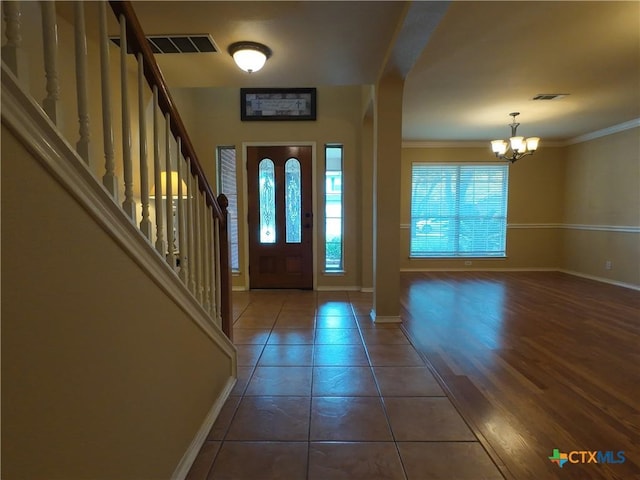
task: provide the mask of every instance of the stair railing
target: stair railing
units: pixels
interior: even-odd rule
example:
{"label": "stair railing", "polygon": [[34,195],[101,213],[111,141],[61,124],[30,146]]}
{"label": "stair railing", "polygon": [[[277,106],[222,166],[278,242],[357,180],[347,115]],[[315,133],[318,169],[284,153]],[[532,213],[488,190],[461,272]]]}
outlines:
{"label": "stair railing", "polygon": [[[215,197],[181,118],[130,1],[108,1],[118,23],[119,34],[109,37],[108,26],[114,26],[107,13],[107,1],[91,2],[73,1],[73,31],[78,137],[75,143],[76,152],[124,213],[190,291],[214,322],[231,338],[231,273],[229,256],[228,201],[224,195]],[[70,106],[62,101],[60,57],[70,53],[59,46],[57,2],[40,1],[45,98],[41,101],[42,109],[70,144],[74,143],[64,131],[62,111]],[[6,40],[2,50],[2,61],[24,85],[33,85],[23,47],[23,36],[33,33],[23,27],[22,2],[4,0],[2,4]],[[97,5],[98,32],[92,32],[91,40],[98,43],[99,60],[90,57],[84,5]],[[120,132],[114,132],[118,122],[114,120],[114,86],[111,54],[114,48],[111,42],[119,44],[119,79],[115,93],[120,97]],[[102,151],[105,167],[97,167],[96,145],[92,140],[92,122],[102,121]],[[91,118],[90,100],[101,96],[101,119]],[[98,92],[91,79],[96,77],[100,79]],[[122,145],[115,145],[114,137],[119,133]],[[136,75],[131,74],[133,56],[137,70]],[[137,125],[131,120],[137,116]]]}

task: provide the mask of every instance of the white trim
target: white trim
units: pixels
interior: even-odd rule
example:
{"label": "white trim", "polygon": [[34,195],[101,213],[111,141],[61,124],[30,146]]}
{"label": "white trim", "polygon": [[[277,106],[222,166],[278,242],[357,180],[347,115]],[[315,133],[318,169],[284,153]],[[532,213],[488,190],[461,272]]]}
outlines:
{"label": "white trim", "polygon": [[477,268],[473,269],[467,268],[403,268],[399,271],[403,273],[440,272],[559,272],[609,284],[640,291],[640,285],[622,282],[606,278],[582,273],[570,270],[558,268],[536,267],[531,267],[527,268]]}
{"label": "white trim", "polygon": [[603,129],[592,132],[572,138],[566,141],[564,145],[571,145],[585,142],[631,129],[640,127],[640,117],[632,120],[616,125]]}
{"label": "white trim", "polygon": [[[469,272],[473,271],[494,272],[521,272],[536,271],[543,272],[558,271],[558,268],[546,267],[501,267],[463,268],[442,267],[444,268],[401,268],[400,271],[404,273],[436,272]],[[480,260],[491,260],[489,258]]]}
{"label": "white trim", "polygon": [[[640,127],[640,117],[626,122],[568,139],[564,141],[544,141],[544,147],[565,147],[571,145],[585,142],[624,131],[635,128]],[[423,148],[427,149],[444,148],[485,148],[490,149],[490,141],[464,141],[460,140],[442,141],[419,141],[407,140],[402,142],[402,148]]]}
{"label": "white trim", "polygon": [[479,141],[457,141],[454,140],[450,141],[402,141],[402,148],[485,148],[490,149],[491,146],[489,141],[485,142]]}
{"label": "white trim", "polygon": [[52,176],[89,214],[122,249],[127,255],[146,272],[152,281],[188,315],[191,319],[234,363],[236,350],[232,343],[193,296],[176,274],[112,198],[104,186],[98,182],[88,168],[75,151],[59,134],[56,128],[44,112],[28,95],[23,92],[17,80],[9,70],[2,63],[2,120],[22,141],[25,146]]}
{"label": "white trim", "polygon": [[372,293],[374,292],[374,288],[372,287],[361,287],[360,290],[360,292],[365,293]]}
{"label": "white trim", "polygon": [[[604,231],[626,233],[640,233],[640,226],[610,225],[599,225],[577,224],[549,223],[536,223],[524,224],[510,223],[506,225],[508,229],[562,229],[575,230],[598,231]],[[410,229],[410,224],[400,224],[400,229]]]}
{"label": "white trim", "polygon": [[317,286],[315,291],[321,292],[344,291],[352,291],[357,292],[361,291],[361,287],[357,286]]}
{"label": "white trim", "polygon": [[318,275],[317,258],[317,234],[318,230],[317,225],[317,199],[316,176],[316,148],[317,142],[313,141],[247,141],[241,143],[242,152],[243,176],[243,185],[242,185],[244,197],[243,204],[244,240],[245,254],[244,258],[245,284],[245,290],[250,290],[249,253],[248,208],[248,191],[247,148],[255,146],[307,146],[311,147],[312,163],[312,195],[313,225],[312,245],[313,267],[313,289],[315,290],[317,286]]}
{"label": "white trim", "polygon": [[572,224],[564,224],[562,228],[574,230],[601,231],[617,232],[626,233],[640,233],[640,226],[627,226],[605,225],[594,225]]}
{"label": "white trim", "polygon": [[[422,148],[426,149],[447,148],[482,148],[487,150],[489,154],[494,155],[491,149],[490,141],[461,141],[463,140],[455,141],[456,140],[448,141],[409,141],[402,141],[402,148]],[[544,147],[561,147],[566,146],[566,142],[552,141],[544,141]],[[465,162],[469,164],[474,162]]]}
{"label": "white trim", "polygon": [[233,389],[237,381],[237,377],[230,377],[227,382],[223,390],[210,409],[197,433],[178,464],[170,479],[178,480],[182,480],[186,478],[196,458],[215,422],[221,410]]}
{"label": "white trim", "polygon": [[640,226],[608,225],[598,225],[576,224],[546,223],[542,223],[540,224],[508,224],[506,228],[513,229],[563,229],[574,230],[597,231],[603,231],[625,233],[640,233]]}
{"label": "white trim", "polygon": [[563,228],[563,224],[557,223],[539,223],[523,224],[507,223],[507,229],[554,229]]}
{"label": "white trim", "polygon": [[387,323],[402,323],[402,320],[400,316],[381,316],[376,314],[376,312],[373,308],[370,312],[370,317],[373,322],[378,324]]}
{"label": "white trim", "polygon": [[613,285],[631,289],[640,291],[640,285],[633,284],[614,280],[602,277],[591,275],[569,270],[562,269],[558,269],[557,271],[568,274],[592,280]]}

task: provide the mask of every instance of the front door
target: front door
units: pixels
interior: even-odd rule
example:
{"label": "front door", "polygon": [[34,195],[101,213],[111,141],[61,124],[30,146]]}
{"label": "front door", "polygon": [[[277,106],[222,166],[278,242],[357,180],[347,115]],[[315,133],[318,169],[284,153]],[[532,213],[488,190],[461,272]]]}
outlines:
{"label": "front door", "polygon": [[250,288],[284,288],[313,289],[312,234],[313,217],[312,206],[312,155],[310,146],[259,146],[247,148],[249,256]]}

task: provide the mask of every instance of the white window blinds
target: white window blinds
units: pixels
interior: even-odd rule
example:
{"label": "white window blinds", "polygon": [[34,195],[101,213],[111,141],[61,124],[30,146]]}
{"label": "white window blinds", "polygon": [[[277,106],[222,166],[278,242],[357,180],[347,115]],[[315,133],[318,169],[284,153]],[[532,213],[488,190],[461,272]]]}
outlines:
{"label": "white window blinds", "polygon": [[508,165],[450,165],[414,163],[412,167],[411,226],[410,257],[501,257],[505,255],[508,183]]}

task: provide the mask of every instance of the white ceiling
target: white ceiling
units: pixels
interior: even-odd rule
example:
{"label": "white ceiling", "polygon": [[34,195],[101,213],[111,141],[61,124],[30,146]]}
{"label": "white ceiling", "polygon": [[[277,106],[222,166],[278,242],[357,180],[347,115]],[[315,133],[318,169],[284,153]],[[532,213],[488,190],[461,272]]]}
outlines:
{"label": "white ceiling", "polygon": [[[210,54],[168,54],[156,56],[170,87],[297,87],[372,84],[389,63],[406,72],[403,121],[403,138],[415,141],[482,141],[509,136],[509,112],[521,111],[519,133],[526,136],[537,135],[546,140],[562,141],[640,118],[640,1],[533,1],[468,1],[440,2],[360,1],[220,1],[134,1],[134,7],[146,34],[209,33],[221,52]],[[229,44],[243,39],[267,44],[274,52],[262,71],[249,75],[237,69],[226,50]],[[563,100],[533,101],[532,96],[543,93],[569,93]]]}

